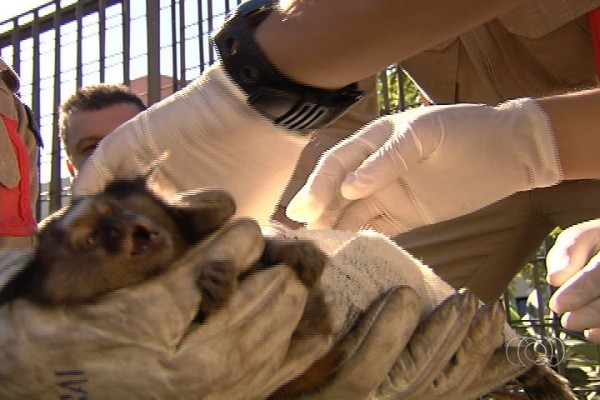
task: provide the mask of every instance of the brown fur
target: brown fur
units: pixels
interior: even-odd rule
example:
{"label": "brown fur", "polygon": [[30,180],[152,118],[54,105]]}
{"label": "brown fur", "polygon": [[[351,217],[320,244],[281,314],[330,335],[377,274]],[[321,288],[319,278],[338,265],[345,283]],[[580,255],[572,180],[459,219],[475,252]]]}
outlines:
{"label": "brown fur", "polygon": [[577,400],[578,398],[571,390],[567,379],[560,375],[547,365],[544,364],[547,362],[542,355],[538,355],[529,349],[524,350],[529,352],[532,360],[537,360],[540,364],[534,364],[525,372],[520,376],[515,379],[514,385],[508,384],[503,388],[498,389],[490,393],[491,397],[495,400]]}
{"label": "brown fur", "polygon": [[525,392],[530,400],[576,400],[577,398],[570,388],[567,380],[548,366],[543,364],[535,364],[525,373],[516,379],[522,386]]}
{"label": "brown fur", "polygon": [[[33,260],[0,292],[0,303],[20,297],[45,305],[66,305],[93,302],[106,293],[143,282],[164,271],[193,245],[223,225],[235,213],[235,203],[227,191],[209,190],[200,193],[203,200],[199,206],[179,207],[167,204],[147,188],[145,176],[132,180],[117,180],[109,183],[102,193],[74,199],[72,203],[42,222],[38,235],[38,243]],[[280,263],[288,264],[296,270],[300,279],[309,287],[316,286],[328,257],[311,242],[267,239],[264,253],[259,268]],[[199,272],[197,283],[203,296],[201,312],[210,312],[224,304],[232,293],[237,277],[233,266],[225,261],[205,264]]]}

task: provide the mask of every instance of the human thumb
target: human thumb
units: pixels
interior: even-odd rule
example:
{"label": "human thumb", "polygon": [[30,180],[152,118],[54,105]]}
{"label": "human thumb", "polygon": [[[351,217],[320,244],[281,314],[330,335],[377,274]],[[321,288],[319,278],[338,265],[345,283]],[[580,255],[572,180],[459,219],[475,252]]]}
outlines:
{"label": "human thumb", "polygon": [[573,226],[568,228],[559,234],[554,244],[547,254],[546,263],[548,272],[547,277],[549,283],[554,286],[561,286],[570,278],[585,266],[590,258],[597,252],[600,247],[600,220],[591,220]]}

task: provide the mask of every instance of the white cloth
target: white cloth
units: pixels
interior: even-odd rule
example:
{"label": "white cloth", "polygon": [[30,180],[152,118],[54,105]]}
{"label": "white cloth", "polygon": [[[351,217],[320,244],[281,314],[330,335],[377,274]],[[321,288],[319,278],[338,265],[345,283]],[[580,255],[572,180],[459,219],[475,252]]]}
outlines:
{"label": "white cloth", "polygon": [[361,313],[365,311],[374,299],[394,287],[403,286],[412,288],[421,298],[422,312],[422,319],[429,315],[436,306],[455,293],[454,289],[436,275],[429,267],[425,266],[386,237],[374,231],[361,231],[358,235],[356,232],[323,230],[300,230],[287,232],[284,237],[294,237],[314,240],[326,253],[331,254],[331,268],[326,268],[321,279],[321,289],[325,294],[325,298],[332,312],[335,332],[345,335]]}
{"label": "white cloth", "polygon": [[[374,231],[348,232],[324,230],[282,232],[285,237],[312,239],[331,256],[331,267],[324,271],[321,282],[321,289],[325,294],[325,300],[330,310],[336,339],[345,336],[374,299],[396,287],[410,287],[420,298],[420,319],[422,326],[412,336],[385,379],[369,396],[373,399],[401,398],[412,399],[473,399],[483,395],[513,379],[527,369],[529,365],[512,363],[508,360],[503,346],[517,335],[506,322],[503,308],[498,304],[483,310],[477,299],[466,297],[456,297],[456,291],[424,265],[383,235]],[[325,391],[325,395],[316,395],[316,399],[339,398],[357,398],[342,390],[333,393]],[[371,357],[385,353],[388,347],[383,339],[381,345],[372,351]],[[403,334],[397,327],[399,336]]]}

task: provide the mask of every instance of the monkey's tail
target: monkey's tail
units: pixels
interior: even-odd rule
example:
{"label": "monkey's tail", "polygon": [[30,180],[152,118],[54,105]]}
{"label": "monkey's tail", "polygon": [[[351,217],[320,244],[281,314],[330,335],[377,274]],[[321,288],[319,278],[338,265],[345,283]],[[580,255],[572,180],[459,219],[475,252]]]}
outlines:
{"label": "monkey's tail", "polygon": [[531,400],[576,400],[578,399],[572,391],[566,379],[547,366],[535,364],[525,373],[516,379],[522,386],[525,392]]}

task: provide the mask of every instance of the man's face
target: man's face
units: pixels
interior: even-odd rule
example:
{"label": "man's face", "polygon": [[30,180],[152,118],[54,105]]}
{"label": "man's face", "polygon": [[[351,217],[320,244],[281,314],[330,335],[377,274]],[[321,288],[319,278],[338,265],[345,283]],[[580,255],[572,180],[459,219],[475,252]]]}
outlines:
{"label": "man's face", "polygon": [[68,121],[66,128],[66,137],[67,149],[69,156],[68,165],[72,176],[76,175],[81,167],[94,150],[99,142],[118,127],[142,111],[137,105],[131,103],[124,102],[111,105],[99,110],[73,110]]}

